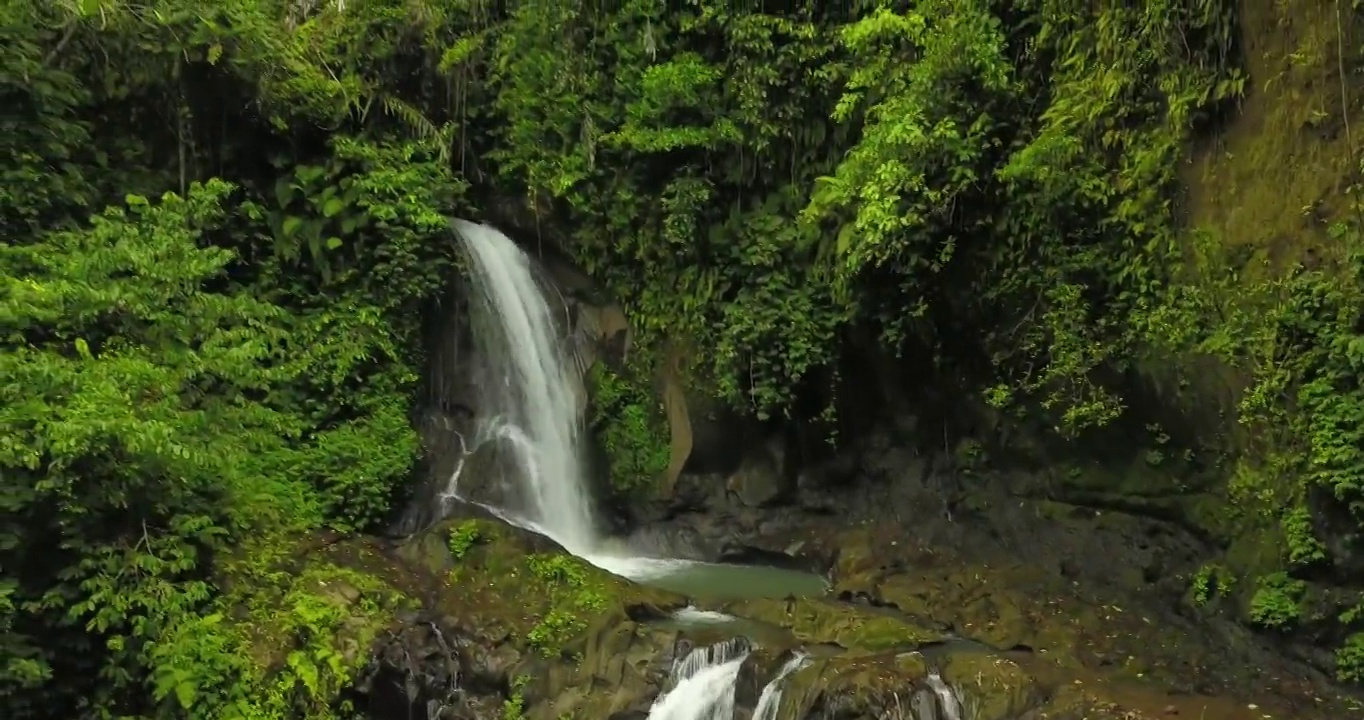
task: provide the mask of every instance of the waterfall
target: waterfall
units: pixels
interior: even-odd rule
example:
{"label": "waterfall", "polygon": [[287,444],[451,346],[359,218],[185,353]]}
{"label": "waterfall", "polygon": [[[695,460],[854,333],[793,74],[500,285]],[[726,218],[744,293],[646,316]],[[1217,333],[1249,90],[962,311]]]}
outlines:
{"label": "waterfall", "polygon": [[477,400],[488,424],[480,441],[506,443],[519,477],[520,509],[502,508],[513,516],[519,511],[530,524],[578,555],[589,552],[598,539],[589,491],[579,453],[581,368],[575,353],[563,337],[562,313],[551,310],[531,258],[504,234],[488,226],[455,219],[454,226],[462,240],[472,275],[470,302],[471,323],[482,361],[476,369]]}
{"label": "waterfall", "polygon": [[809,663],[809,656],[798,651],[793,657],[783,664],[776,676],[763,688],[751,720],[776,720],[786,678]]}
{"label": "waterfall", "polygon": [[[648,720],[735,720],[735,694],[741,667],[749,655],[751,646],[746,638],[740,637],[713,645],[694,648],[684,656],[674,662],[667,690],[658,696],[649,710]],[[895,695],[895,705],[886,716],[903,720],[964,720],[965,715],[958,695],[937,671],[931,671],[926,678],[927,687],[921,687],[913,693],[909,707],[901,706],[899,694]],[[777,720],[784,688],[789,677],[811,663],[810,655],[797,650],[763,688],[750,720]]]}
{"label": "waterfall", "polygon": [[963,720],[960,701],[952,688],[945,682],[937,671],[932,671],[927,678],[927,683],[938,699],[938,705],[945,720]]}
{"label": "waterfall", "polygon": [[649,712],[648,720],[732,720],[734,713],[734,699],[737,679],[742,665],[748,655],[749,647],[745,640],[732,640],[710,646],[694,648],[683,658],[675,662],[672,674],[673,687],[656,699]]}
{"label": "waterfall", "polygon": [[[553,311],[546,295],[557,292],[550,282],[540,280],[538,265],[508,237],[492,227],[461,220],[452,221],[470,263],[470,323],[478,358],[473,368],[481,430],[468,446],[459,438],[466,456],[485,443],[495,443],[508,455],[514,493],[511,507],[479,504],[505,520],[550,537],[573,554],[615,574],[638,580],[650,580],[703,564],[683,560],[641,556],[628,547],[606,542],[600,533],[580,452],[583,367],[560,320],[568,311]],[[459,460],[442,497],[461,498],[458,487],[465,465]]]}
{"label": "waterfall", "polygon": [[[735,566],[656,556],[624,542],[604,538],[596,521],[592,498],[580,452],[584,367],[566,328],[568,309],[546,299],[558,293],[553,284],[542,278],[538,264],[508,237],[492,227],[462,220],[452,220],[469,264],[469,324],[477,351],[471,374],[479,430],[469,442],[452,428],[460,451],[436,509],[441,510],[449,497],[475,502],[508,522],[548,536],[571,553],[614,574],[641,582],[735,571]],[[464,461],[486,444],[494,444],[504,477],[507,496],[489,505],[461,495],[459,486],[469,469]],[[752,570],[739,570],[748,577]]]}

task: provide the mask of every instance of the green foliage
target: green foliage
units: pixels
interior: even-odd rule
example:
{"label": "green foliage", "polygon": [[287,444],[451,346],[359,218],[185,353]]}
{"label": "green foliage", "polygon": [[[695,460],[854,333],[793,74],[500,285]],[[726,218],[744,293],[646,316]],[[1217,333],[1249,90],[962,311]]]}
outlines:
{"label": "green foliage", "polygon": [[1278,572],[1258,578],[1248,611],[1250,620],[1260,626],[1272,629],[1285,629],[1300,618],[1302,611],[1300,603],[1306,590],[1306,585],[1303,581],[1290,578],[1286,573]]}
{"label": "green foliage", "polygon": [[532,555],[526,559],[531,573],[550,595],[550,607],[528,633],[527,640],[530,644],[548,658],[561,653],[566,643],[586,628],[585,614],[600,610],[606,606],[606,597],[603,590],[589,578],[580,561],[568,555],[556,554],[552,555]]}
{"label": "green foliage", "polygon": [[219,597],[215,614],[188,617],[174,627],[153,647],[153,695],[169,715],[191,718],[282,718],[291,717],[344,718],[346,709],[333,702],[367,660],[364,650],[389,621],[402,596],[364,573],[324,563],[310,564],[303,572],[288,565],[287,550],[299,544],[277,536],[270,545],[251,546],[256,556],[229,564],[229,572],[236,574],[233,590]]}
{"label": "green foliage", "polygon": [[[179,618],[210,600],[204,556],[245,530],[309,524],[321,516],[315,500],[284,471],[298,458],[288,444],[305,427],[294,416],[260,404],[239,402],[234,397],[260,392],[288,376],[272,365],[287,332],[286,313],[243,292],[221,293],[205,288],[234,259],[230,250],[198,247],[199,239],[222,224],[229,185],[215,181],[192,187],[187,199],[168,194],[158,204],[130,195],[126,209],[110,208],[85,230],[54,233],[35,244],[0,248],[5,280],[0,327],[8,343],[0,365],[4,443],[0,459],[6,476],[20,481],[6,484],[2,564],[17,581],[19,656],[33,658],[58,682],[76,681],[68,664],[92,661],[108,688],[122,688],[145,658],[146,646]],[[41,566],[22,559],[38,546],[53,549]],[[50,645],[56,637],[69,636],[72,646]],[[71,646],[88,650],[73,658]]]}
{"label": "green foliage", "polygon": [[448,546],[452,555],[457,560],[462,559],[467,552],[476,544],[483,540],[478,524],[470,519],[454,527],[449,531]]}
{"label": "green foliage", "polygon": [[1121,370],[1145,340],[1178,259],[1169,200],[1177,154],[1203,109],[1241,92],[1242,76],[1224,61],[1235,30],[1226,4],[1170,0],[1083,12],[1066,3],[1029,2],[1007,16],[980,0],[931,0],[906,10],[849,8],[842,14],[801,2],[776,15],[745,11],[706,1],[666,14],[658,3],[630,2],[611,12],[555,2],[514,10],[479,56],[487,65],[499,119],[489,151],[504,182],[555,201],[573,235],[574,255],[623,300],[645,350],[673,341],[705,353],[688,352],[699,382],[760,415],[789,410],[799,387],[837,359],[837,340],[853,324],[877,326],[893,347],[938,347],[945,337],[984,337],[967,357],[942,355],[942,362],[990,369],[982,379],[999,405],[1045,410],[1061,430],[1073,433],[1117,417],[1125,402],[1098,379],[1099,371]]}
{"label": "green foliage", "polygon": [[[283,3],[239,0],[209,7],[171,0],[146,7],[102,0],[94,3],[6,3],[0,84],[6,103],[0,218],[8,240],[0,250],[0,477],[0,569],[0,715],[19,719],[52,716],[325,717],[349,670],[331,645],[344,620],[318,587],[301,584],[275,598],[269,645],[294,649],[282,658],[245,653],[244,590],[223,591],[223,556],[248,540],[262,543],[251,562],[266,563],[270,543],[324,526],[347,532],[370,527],[387,513],[393,489],[409,476],[420,449],[408,417],[420,362],[420,314],[450,282],[454,267],[447,219],[466,186],[449,172],[449,148],[389,115],[363,113],[365,103],[383,101],[365,79],[320,56],[337,27],[324,15],[299,19]],[[312,123],[322,121],[335,132],[322,144]]]}
{"label": "green foliage", "polygon": [[708,2],[666,12],[664,3],[634,1],[606,11],[558,1],[524,6],[507,18],[486,54],[496,117],[490,151],[501,181],[561,200],[574,234],[574,256],[625,304],[641,347],[655,349],[668,337],[716,350],[693,360],[722,395],[762,412],[784,407],[795,379],[833,357],[833,332],[846,311],[833,303],[825,284],[809,282],[809,258],[817,233],[792,221],[804,201],[802,187],[829,165],[828,128],[811,110],[831,106],[834,39],[806,6],[782,15],[755,14]]}
{"label": "green foliage", "polygon": [[[1294,572],[1330,561],[1319,518],[1309,508],[1327,506],[1355,521],[1346,534],[1357,536],[1364,523],[1364,439],[1358,422],[1364,403],[1364,388],[1359,383],[1358,335],[1364,298],[1364,243],[1356,220],[1335,223],[1327,230],[1339,253],[1329,264],[1290,267],[1253,281],[1239,276],[1234,261],[1213,237],[1195,236],[1194,261],[1173,288],[1163,314],[1170,326],[1184,328],[1181,335],[1166,335],[1177,357],[1211,357],[1243,373],[1248,380],[1240,398],[1235,417],[1246,438],[1228,487],[1237,531],[1272,547],[1281,560],[1281,566],[1244,567],[1242,571],[1263,572],[1281,569]],[[1275,572],[1273,582],[1257,588],[1252,598],[1251,621],[1269,627],[1283,627],[1297,617],[1301,582]]]}
{"label": "green foliage", "polygon": [[983,444],[974,439],[966,438],[957,443],[953,450],[953,465],[960,472],[966,475],[970,475],[978,473],[988,466],[989,460],[987,451]]}
{"label": "green foliage", "polygon": [[1200,567],[1191,580],[1190,589],[1190,599],[1194,607],[1204,607],[1214,600],[1229,596],[1235,585],[1235,577],[1224,567],[1217,564],[1209,563]]}
{"label": "green foliage", "polygon": [[[406,475],[416,453],[416,441],[401,409],[401,395],[373,413],[321,428],[300,408],[246,399],[291,388],[321,360],[291,346],[297,316],[254,297],[248,288],[227,293],[210,290],[234,259],[233,251],[198,244],[204,237],[221,231],[232,186],[219,181],[193,185],[187,199],[168,193],[158,204],[130,195],[126,209],[109,209],[85,230],[48,234],[42,242],[0,249],[6,280],[0,324],[10,343],[2,364],[5,440],[1,459],[7,476],[26,480],[5,487],[4,564],[18,581],[6,584],[8,624],[26,631],[5,636],[16,660],[5,681],[38,691],[43,681],[79,683],[74,669],[90,661],[102,684],[91,701],[116,705],[145,667],[163,673],[166,651],[155,645],[184,625],[204,626],[184,637],[206,637],[198,652],[236,650],[207,632],[222,615],[201,615],[215,602],[207,558],[244,537],[308,529],[325,522],[337,527],[363,527],[385,512],[388,488]],[[186,688],[214,681],[238,660],[201,657],[197,665],[175,660],[172,689],[182,704],[206,697]],[[299,623],[321,622],[315,602],[304,594],[285,605]],[[307,655],[290,659],[320,703],[329,699],[300,663]],[[22,559],[36,545],[55,549],[41,566]],[[54,639],[69,636],[70,648],[101,639],[85,653],[73,655]]]}
{"label": "green foliage", "polygon": [[[1364,685],[1364,631],[1357,631],[1349,634],[1342,645],[1336,652],[1336,677],[1343,682],[1351,682]],[[1364,595],[1359,600],[1342,614],[1339,620],[1347,628],[1357,628],[1364,623]]]}
{"label": "green foliage", "polygon": [[1357,334],[1364,294],[1364,257],[1359,230],[1352,224],[1338,223],[1330,231],[1342,250],[1340,263],[1329,269],[1297,267],[1252,286],[1206,284],[1188,289],[1186,302],[1213,305],[1226,321],[1194,346],[1196,351],[1210,354],[1247,371],[1253,379],[1241,398],[1238,421],[1261,440],[1257,463],[1248,458],[1231,487],[1234,499],[1275,522],[1283,539],[1285,560],[1294,566],[1313,565],[1327,558],[1306,503],[1317,495],[1334,499],[1364,522],[1364,449],[1364,436],[1357,421],[1364,406],[1364,391],[1358,383]]}
{"label": "green foliage", "polygon": [[669,429],[660,403],[648,387],[635,380],[641,373],[626,376],[598,362],[589,370],[588,379],[592,401],[590,425],[604,448],[610,461],[609,476],[614,487],[623,492],[652,486],[666,471],[670,460]]}
{"label": "green foliage", "polygon": [[1340,680],[1345,682],[1364,683],[1364,631],[1349,636],[1342,647],[1336,651],[1336,666],[1337,676]]}
{"label": "green foliage", "polygon": [[529,682],[529,676],[519,675],[511,682],[510,697],[504,701],[502,711],[502,720],[524,720],[524,688]]}

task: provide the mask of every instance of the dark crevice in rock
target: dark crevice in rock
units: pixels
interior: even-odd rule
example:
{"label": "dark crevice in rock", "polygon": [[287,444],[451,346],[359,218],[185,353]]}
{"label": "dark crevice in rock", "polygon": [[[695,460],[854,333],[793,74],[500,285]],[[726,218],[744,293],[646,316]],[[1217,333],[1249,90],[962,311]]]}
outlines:
{"label": "dark crevice in rock", "polygon": [[1219,544],[1217,538],[1203,528],[1190,521],[1178,504],[1179,500],[1187,500],[1191,495],[1144,496],[1138,498],[1091,492],[1069,491],[1062,493],[1018,493],[1015,497],[1030,500],[1043,500],[1085,510],[1118,513],[1134,517],[1154,520],[1172,525],[1187,533],[1208,547],[1214,547]]}
{"label": "dark crevice in rock", "polygon": [[820,574],[820,570],[815,564],[784,552],[779,552],[748,545],[734,544],[722,548],[716,559],[717,562],[741,565],[757,565]]}
{"label": "dark crevice in rock", "polygon": [[667,619],[677,608],[673,607],[667,608],[661,608],[651,604],[628,604],[624,606],[625,615],[632,621],[642,623],[653,622]]}
{"label": "dark crevice in rock", "polygon": [[841,602],[853,605],[858,605],[868,607],[893,610],[904,614],[900,607],[893,603],[887,602],[874,595],[861,591],[852,591],[844,590],[837,595],[836,599]]}

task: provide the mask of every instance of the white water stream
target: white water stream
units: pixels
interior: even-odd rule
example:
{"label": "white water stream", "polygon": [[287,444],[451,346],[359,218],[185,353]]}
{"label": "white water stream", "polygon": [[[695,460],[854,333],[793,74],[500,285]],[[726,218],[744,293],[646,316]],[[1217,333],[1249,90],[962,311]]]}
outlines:
{"label": "white water stream", "polygon": [[941,710],[945,720],[963,720],[961,703],[956,693],[942,678],[938,671],[933,671],[927,677],[927,683],[938,699],[938,705]]}
{"label": "white water stream", "polygon": [[749,654],[747,644],[739,641],[728,641],[710,646],[693,648],[685,657],[675,662],[672,674],[672,687],[656,699],[648,715],[649,720],[733,720],[735,687],[742,664]]}
{"label": "white water stream", "polygon": [[512,444],[512,456],[517,460],[526,515],[574,553],[591,548],[598,536],[578,449],[581,369],[560,333],[560,323],[546,301],[531,258],[503,234],[489,227],[456,219],[454,227],[463,239],[472,275],[471,320],[481,353],[489,360],[477,366],[482,376],[475,378],[481,408],[496,410],[498,423],[494,438]]}
{"label": "white water stream", "polygon": [[[483,361],[477,364],[475,379],[480,409],[485,416],[484,427],[465,452],[470,454],[483,442],[503,443],[515,462],[518,507],[485,507],[511,523],[547,535],[570,552],[606,570],[637,581],[650,582],[706,568],[723,569],[729,567],[686,560],[641,556],[622,544],[609,542],[600,532],[580,450],[583,363],[568,336],[563,310],[553,310],[546,298],[555,292],[529,256],[504,234],[492,227],[457,219],[452,224],[463,242],[472,274],[470,312],[475,341]],[[444,496],[460,498],[458,482],[464,466],[461,462],[451,477]]]}
{"label": "white water stream", "polygon": [[784,664],[774,678],[763,688],[753,713],[752,720],[776,720],[785,681],[789,676],[809,663],[809,657],[803,653],[797,653]]}

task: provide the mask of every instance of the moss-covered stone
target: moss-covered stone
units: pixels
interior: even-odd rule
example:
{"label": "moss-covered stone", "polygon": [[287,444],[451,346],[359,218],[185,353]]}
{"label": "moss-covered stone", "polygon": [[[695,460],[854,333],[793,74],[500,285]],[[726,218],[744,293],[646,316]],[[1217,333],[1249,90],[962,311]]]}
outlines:
{"label": "moss-covered stone", "polygon": [[253,620],[245,626],[252,629],[253,645],[259,658],[270,657],[269,665],[274,668],[286,660],[291,647],[280,639],[305,637],[304,642],[317,642],[329,627],[335,631],[334,644],[350,674],[366,661],[369,647],[377,636],[402,609],[416,607],[410,587],[404,588],[403,569],[386,556],[376,542],[366,537],[337,542],[322,542],[312,539],[301,541],[295,550],[308,559],[295,574],[289,573],[277,576],[288,580],[283,584],[254,586]]}
{"label": "moss-covered stone", "polygon": [[[469,685],[481,691],[460,700],[471,708],[511,702],[506,690],[517,676],[533,676],[536,682],[517,687],[527,717],[551,719],[559,707],[604,716],[652,697],[665,670],[671,635],[631,620],[631,616],[660,617],[685,603],[679,596],[630,583],[572,556],[545,538],[472,513],[462,513],[400,544],[367,537],[341,539],[316,536],[264,540],[223,561],[224,613],[195,626],[175,629],[179,640],[165,644],[185,657],[167,658],[169,667],[200,662],[198,647],[236,648],[223,656],[238,658],[225,676],[236,678],[230,696],[263,698],[276,705],[253,707],[263,717],[281,716],[287,706],[306,707],[308,717],[328,718],[347,709],[346,689],[359,682],[364,700],[396,708],[442,699],[425,691],[406,698],[383,697],[395,677],[422,676],[428,686]],[[594,688],[602,677],[625,688],[611,696],[584,692],[575,702],[571,687]],[[176,689],[191,703],[190,688]]]}
{"label": "moss-covered stone", "polygon": [[1016,718],[1037,705],[1044,695],[1044,689],[1031,674],[1009,659],[982,653],[956,653],[949,656],[943,664],[940,676],[954,687],[971,713],[966,716],[974,718]]}
{"label": "moss-covered stone", "polygon": [[[552,720],[562,717],[608,717],[616,713],[646,709],[665,680],[677,633],[648,623],[685,604],[683,597],[628,582],[565,552],[549,540],[467,509],[396,547],[390,554],[426,587],[421,616],[403,622],[403,628],[381,650],[378,666],[363,689],[372,697],[389,694],[376,700],[382,712],[398,716],[433,702],[480,718],[488,707],[512,708],[517,719]],[[392,687],[404,688],[414,676],[418,690],[393,694]],[[476,692],[452,693],[455,682]]]}
{"label": "moss-covered stone", "polygon": [[554,662],[539,660],[527,673],[533,679],[527,688],[528,716],[532,720],[557,720],[561,718],[608,718],[624,711],[646,709],[665,684],[672,662],[678,634],[643,623],[632,622],[622,617],[601,617],[584,633],[578,661],[572,662]]}
{"label": "moss-covered stone", "polygon": [[804,717],[813,710],[821,709],[830,716],[847,717],[891,717],[887,710],[896,706],[897,702],[906,706],[916,684],[922,684],[928,673],[928,668],[921,656],[914,654],[881,653],[872,655],[842,655],[818,659],[792,675],[783,694],[781,717]]}
{"label": "moss-covered stone", "polygon": [[[346,709],[341,695],[369,660],[369,651],[378,636],[411,601],[402,588],[403,571],[369,539],[341,540],[311,535],[261,537],[218,560],[219,611],[172,625],[151,650],[157,669],[154,679],[160,694],[169,694],[189,718],[217,717],[228,708],[242,716],[268,718],[289,717],[298,712],[309,718],[331,718]],[[219,677],[221,685],[203,685],[201,677]]]}
{"label": "moss-covered stone", "polygon": [[725,605],[726,612],[737,616],[787,628],[800,643],[819,645],[836,645],[846,650],[872,653],[890,650],[910,650],[947,639],[943,633],[917,625],[898,614],[817,599],[774,600],[770,599],[748,599]]}
{"label": "moss-covered stone", "polygon": [[[939,695],[930,676],[934,674],[951,685],[959,716],[980,720],[1012,720],[1019,717],[1058,718],[1067,716],[1053,713],[1059,707],[1050,703],[1048,689],[1036,682],[1031,675],[1009,660],[979,653],[952,655],[941,668],[918,653],[886,653],[843,655],[818,659],[792,675],[783,695],[779,717],[808,717],[822,713],[825,717],[951,717],[944,705],[951,702]],[[1121,715],[1086,715],[1083,720],[1116,720]]]}
{"label": "moss-covered stone", "polygon": [[959,634],[1000,651],[1028,650],[1046,658],[1048,663],[1071,671],[1100,670],[1108,677],[1129,680],[1155,680],[1184,691],[1211,693],[1244,691],[1258,686],[1258,669],[1246,661],[1254,649],[1247,644],[1230,645],[1238,636],[1216,635],[1173,613],[1157,612],[1149,605],[1133,605],[1086,591],[1024,561],[990,564],[971,563],[911,546],[891,545],[892,533],[885,527],[867,527],[841,533],[843,551],[834,570],[836,593],[866,597],[910,615],[946,624]]}
{"label": "moss-covered stone", "polygon": [[[627,581],[571,555],[547,539],[492,519],[463,517],[444,521],[401,547],[397,553],[408,562],[433,574],[439,583],[430,600],[434,610],[459,618],[467,626],[477,627],[484,636],[506,638],[520,650],[532,650],[547,656],[567,652],[596,621],[642,613],[661,616],[669,609],[685,605],[682,597]],[[452,538],[458,538],[459,557],[451,550]]]}

